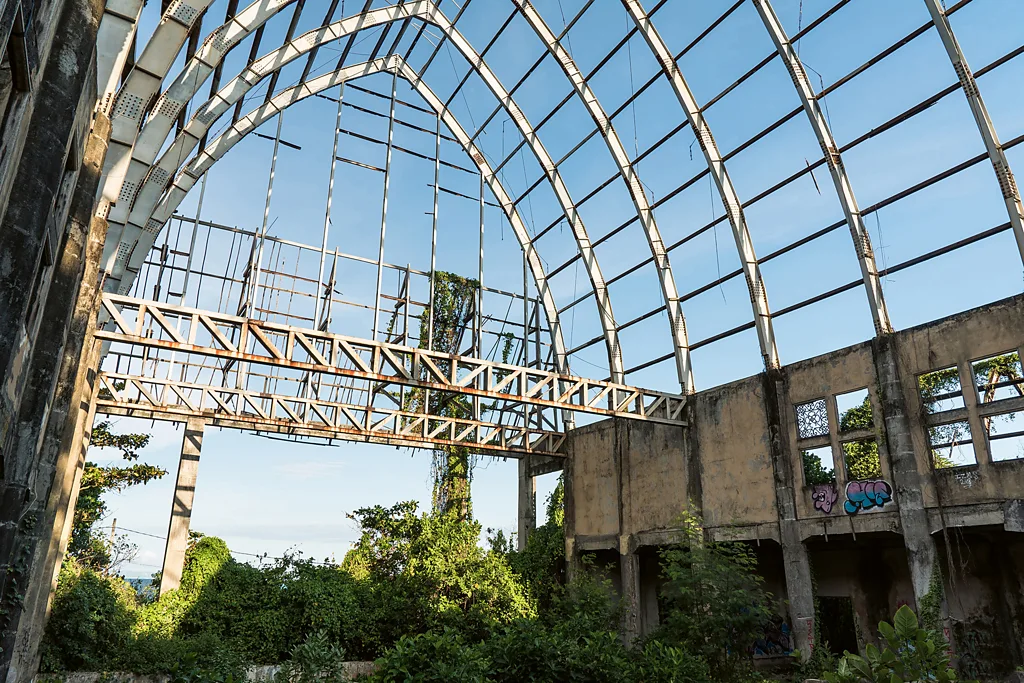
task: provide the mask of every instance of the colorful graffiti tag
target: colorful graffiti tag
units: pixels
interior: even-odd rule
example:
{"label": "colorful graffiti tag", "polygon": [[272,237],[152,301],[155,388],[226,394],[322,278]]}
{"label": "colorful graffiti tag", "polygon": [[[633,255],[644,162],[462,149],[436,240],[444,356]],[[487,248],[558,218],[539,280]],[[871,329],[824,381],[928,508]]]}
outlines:
{"label": "colorful graffiti tag", "polygon": [[834,506],[838,499],[838,492],[835,483],[830,483],[826,484],[818,484],[813,486],[812,491],[812,497],[814,508],[826,514],[830,514]]}
{"label": "colorful graffiti tag", "polygon": [[765,625],[764,635],[755,642],[751,652],[757,657],[787,656],[792,654],[793,650],[792,636],[790,627],[779,615],[773,615],[771,621]]}
{"label": "colorful graffiti tag", "polygon": [[869,480],[867,481],[850,481],[846,487],[846,500],[844,504],[844,510],[849,515],[854,515],[861,512],[883,507],[892,501],[892,486],[884,480]]}

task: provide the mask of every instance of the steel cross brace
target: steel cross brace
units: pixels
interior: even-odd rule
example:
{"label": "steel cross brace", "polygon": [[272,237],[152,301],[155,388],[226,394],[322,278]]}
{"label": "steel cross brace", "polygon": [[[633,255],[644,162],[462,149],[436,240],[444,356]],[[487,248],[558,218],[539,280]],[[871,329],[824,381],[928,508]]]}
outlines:
{"label": "steel cross brace", "polygon": [[530,454],[560,456],[565,439],[564,433],[484,421],[430,415],[375,406],[368,412],[366,406],[339,402],[136,376],[128,374],[103,372],[99,374],[100,390],[96,403],[97,413],[179,421],[194,416],[207,418],[214,425],[268,432],[419,447],[462,446],[475,450],[514,455]]}
{"label": "steel cross brace", "polygon": [[353,378],[507,401],[516,404],[671,424],[684,424],[685,396],[560,374],[553,372],[323,332],[107,293],[101,301],[110,321],[95,334],[98,339],[223,359]]}

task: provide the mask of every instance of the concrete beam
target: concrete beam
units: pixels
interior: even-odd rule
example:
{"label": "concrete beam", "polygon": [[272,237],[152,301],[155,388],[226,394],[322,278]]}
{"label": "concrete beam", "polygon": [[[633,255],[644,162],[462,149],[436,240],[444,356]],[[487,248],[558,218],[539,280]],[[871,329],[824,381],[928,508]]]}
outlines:
{"label": "concrete beam", "polygon": [[189,534],[189,527],[195,492],[205,422],[200,418],[190,418],[186,423],[167,537],[161,577],[160,596],[180,586]]}

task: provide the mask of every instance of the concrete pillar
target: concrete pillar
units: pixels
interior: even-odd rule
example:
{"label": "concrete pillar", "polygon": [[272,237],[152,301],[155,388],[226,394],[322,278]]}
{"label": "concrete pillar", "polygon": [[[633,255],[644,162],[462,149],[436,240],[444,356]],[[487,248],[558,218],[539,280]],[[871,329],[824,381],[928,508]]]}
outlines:
{"label": "concrete pillar", "polygon": [[161,577],[160,596],[180,586],[188,540],[190,519],[192,510],[205,422],[202,418],[189,418],[186,423],[169,525]]}
{"label": "concrete pillar", "polygon": [[895,335],[883,335],[873,339],[873,347],[879,394],[891,467],[892,482],[899,513],[915,598],[919,609],[922,599],[929,595],[933,573],[938,571],[936,545],[931,535],[922,490],[927,482],[921,474],[913,444],[910,417],[901,377],[898,345]]}
{"label": "concrete pillar", "polygon": [[529,536],[536,527],[537,516],[536,511],[536,478],[530,475],[531,457],[527,455],[520,458],[518,462],[518,526],[517,547],[520,551],[525,550]]}
{"label": "concrete pillar", "polygon": [[629,552],[627,548],[620,548],[620,560],[621,596],[623,609],[622,622],[622,637],[627,646],[631,645],[642,636],[641,619],[640,574],[639,556],[634,552]]}
{"label": "concrete pillar", "polygon": [[97,114],[85,148],[84,158],[70,212],[69,243],[73,235],[85,231],[88,237],[83,259],[84,265],[63,347],[55,390],[48,406],[37,456],[40,470],[36,476],[35,488],[38,497],[46,506],[37,525],[36,543],[7,679],[13,683],[24,672],[31,674],[38,668],[38,649],[70,533],[77,493],[76,482],[80,482],[93,421],[91,401],[94,392],[99,348],[92,336],[98,303],[98,268],[107,231],[106,221],[93,215],[94,201],[110,135],[110,121],[104,114]]}
{"label": "concrete pillar", "polygon": [[772,463],[779,523],[780,540],[783,553],[784,570],[791,624],[795,647],[806,657],[810,656],[815,645],[815,614],[812,576],[808,552],[802,540],[796,512],[796,488],[793,469],[796,448],[790,443],[789,432],[783,422],[783,416],[789,414],[788,388],[784,374],[780,370],[770,369],[763,374],[764,402],[770,439],[769,447]]}

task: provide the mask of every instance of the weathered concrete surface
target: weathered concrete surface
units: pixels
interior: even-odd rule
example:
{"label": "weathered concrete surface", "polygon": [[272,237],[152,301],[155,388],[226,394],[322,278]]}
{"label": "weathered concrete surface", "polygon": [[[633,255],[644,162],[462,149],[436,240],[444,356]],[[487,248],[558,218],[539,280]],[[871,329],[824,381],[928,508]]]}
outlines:
{"label": "weathered concrete surface", "polygon": [[161,576],[160,596],[179,587],[184,566],[185,555],[188,543],[190,521],[194,500],[205,421],[201,418],[190,418],[186,423],[172,505]]}
{"label": "weathered concrete surface", "polygon": [[[648,632],[657,622],[657,573],[643,570],[643,554],[680,539],[672,521],[687,504],[702,512],[709,538],[746,541],[778,550],[758,553],[759,567],[788,607],[790,628],[797,648],[808,650],[818,626],[812,587],[817,584],[818,596],[847,599],[861,646],[876,638],[873,624],[892,615],[901,604],[919,604],[934,589],[933,577],[942,578],[945,596],[940,615],[951,639],[963,632],[964,663],[988,656],[1005,668],[1024,663],[1024,479],[1024,458],[992,463],[985,419],[1024,410],[1024,398],[1012,397],[983,404],[975,390],[971,362],[995,355],[1018,352],[1024,347],[1024,299],[1021,295],[945,319],[799,362],[774,371],[695,394],[688,402],[688,427],[669,434],[655,425],[607,421],[590,424],[569,434],[566,512],[567,552],[571,560],[582,551],[620,552],[618,580],[627,603],[625,629],[628,638]],[[978,459],[975,465],[933,471],[928,436],[929,424],[967,420]],[[928,414],[919,394],[918,376],[947,367],[958,367],[965,407],[941,413]],[[802,452],[816,447],[830,448],[837,469],[832,504],[824,505],[804,478]],[[874,441],[878,448],[881,477],[867,482],[852,482],[843,462],[843,444],[852,440]],[[871,410],[870,425],[841,432],[837,396],[866,389]],[[801,437],[796,426],[796,405],[824,400],[828,434]],[[867,487],[878,499],[850,498]]]}
{"label": "weathered concrete surface", "polygon": [[[4,207],[0,236],[0,318],[6,322],[0,337],[0,447],[4,474],[0,500],[0,602],[0,677],[14,681],[23,673],[11,667],[28,582],[36,555],[39,525],[50,492],[55,460],[39,456],[54,403],[56,382],[65,347],[77,343],[70,326],[83,272],[89,223],[66,220],[94,197],[92,169],[81,165],[95,96],[95,40],[103,3],[97,0],[40,1],[29,32],[38,50],[39,61],[30,76],[32,87],[12,100],[0,147],[0,206]],[[12,143],[9,136],[17,131],[19,139]]]}
{"label": "weathered concrete surface", "polygon": [[[58,681],[65,683],[168,683],[172,680],[170,675],[163,674],[143,675],[120,672],[73,672],[68,674],[58,675],[38,675],[32,679],[33,683],[54,683]],[[281,670],[281,666],[271,665],[248,667],[246,679],[252,683],[269,683],[275,680],[276,674]],[[355,661],[342,663],[344,680],[355,680],[359,677],[372,674],[375,669],[374,662],[366,661]]]}

